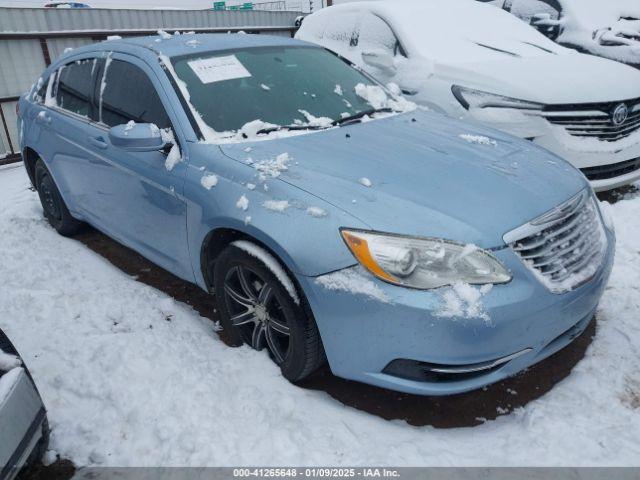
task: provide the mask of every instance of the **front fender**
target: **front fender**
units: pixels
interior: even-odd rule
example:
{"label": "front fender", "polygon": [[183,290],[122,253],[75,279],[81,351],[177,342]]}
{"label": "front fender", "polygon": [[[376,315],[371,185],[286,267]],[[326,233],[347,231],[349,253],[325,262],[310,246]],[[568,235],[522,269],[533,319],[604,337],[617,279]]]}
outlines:
{"label": "front fender", "polygon": [[[339,232],[339,227],[347,227],[367,229],[367,225],[349,214],[302,190],[276,178],[261,179],[255,169],[223,155],[218,149],[208,145],[195,144],[191,154],[191,161],[187,169],[184,195],[187,203],[187,223],[190,255],[196,281],[201,287],[207,288],[201,265],[202,247],[208,235],[218,229],[233,229],[266,245],[295,275],[316,276],[356,265],[356,260],[343,242]],[[288,201],[288,206],[280,211],[269,208],[269,201]],[[204,187],[202,179],[215,174],[214,186]]]}

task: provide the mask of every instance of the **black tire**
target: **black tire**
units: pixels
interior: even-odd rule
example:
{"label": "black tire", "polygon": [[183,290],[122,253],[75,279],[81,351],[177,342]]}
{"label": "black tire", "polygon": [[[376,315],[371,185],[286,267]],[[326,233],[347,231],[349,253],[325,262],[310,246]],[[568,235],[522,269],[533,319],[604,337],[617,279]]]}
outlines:
{"label": "black tire", "polygon": [[45,217],[53,228],[60,234],[64,236],[72,236],[78,232],[83,224],[79,221],[72,217],[51,175],[42,160],[40,159],[36,162],[35,169],[35,186],[41,202]]}
{"label": "black tire", "polygon": [[292,382],[300,381],[308,376],[324,363],[325,357],[318,329],[305,299],[299,296],[300,305],[296,304],[291,295],[276,276],[262,261],[239,248],[231,245],[222,252],[216,260],[214,268],[214,288],[223,328],[234,345],[249,344],[253,349],[261,350],[266,347],[272,359],[281,369],[283,376]]}

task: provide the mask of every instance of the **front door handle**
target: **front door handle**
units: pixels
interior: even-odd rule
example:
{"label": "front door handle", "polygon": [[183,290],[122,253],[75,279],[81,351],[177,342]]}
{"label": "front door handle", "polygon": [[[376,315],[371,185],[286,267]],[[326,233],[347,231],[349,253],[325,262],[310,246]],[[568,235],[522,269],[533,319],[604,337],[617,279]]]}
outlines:
{"label": "front door handle", "polygon": [[43,110],[38,113],[36,117],[36,122],[42,125],[50,125],[52,120],[50,114],[47,112]]}
{"label": "front door handle", "polygon": [[92,145],[98,148],[103,149],[107,149],[108,145],[104,137],[100,136],[96,137],[89,137],[89,140]]}

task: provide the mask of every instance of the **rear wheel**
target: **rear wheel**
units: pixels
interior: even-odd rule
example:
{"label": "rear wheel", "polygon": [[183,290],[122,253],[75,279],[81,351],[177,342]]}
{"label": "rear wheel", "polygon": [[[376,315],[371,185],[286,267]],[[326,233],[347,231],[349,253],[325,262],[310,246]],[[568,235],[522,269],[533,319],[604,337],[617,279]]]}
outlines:
{"label": "rear wheel", "polygon": [[298,304],[276,276],[262,261],[232,244],[222,252],[216,261],[214,275],[215,290],[223,327],[235,344],[247,344],[257,350],[267,349],[272,359],[281,369],[284,376],[291,381],[298,381],[308,376],[324,362],[324,355],[319,333],[312,315],[303,305],[304,299]]}
{"label": "rear wheel", "polygon": [[35,170],[35,184],[43,209],[45,217],[53,228],[60,234],[64,236],[71,236],[78,232],[83,223],[72,217],[52,177],[42,160],[39,159],[36,163]]}

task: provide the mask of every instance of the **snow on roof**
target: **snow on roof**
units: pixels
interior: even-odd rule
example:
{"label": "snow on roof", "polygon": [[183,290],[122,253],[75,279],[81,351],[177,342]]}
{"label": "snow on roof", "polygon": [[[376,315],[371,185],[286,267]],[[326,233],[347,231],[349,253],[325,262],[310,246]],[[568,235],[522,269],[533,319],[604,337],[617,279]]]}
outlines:
{"label": "snow on roof", "polygon": [[[569,52],[505,11],[473,0],[381,0],[359,2],[335,6],[323,10],[306,19],[305,23],[315,15],[321,16],[319,23],[326,23],[338,17],[341,13],[354,12],[372,12],[387,21],[409,54],[419,54],[433,60],[448,63],[467,62],[517,56],[527,57]],[[318,24],[314,30],[322,27]]]}

